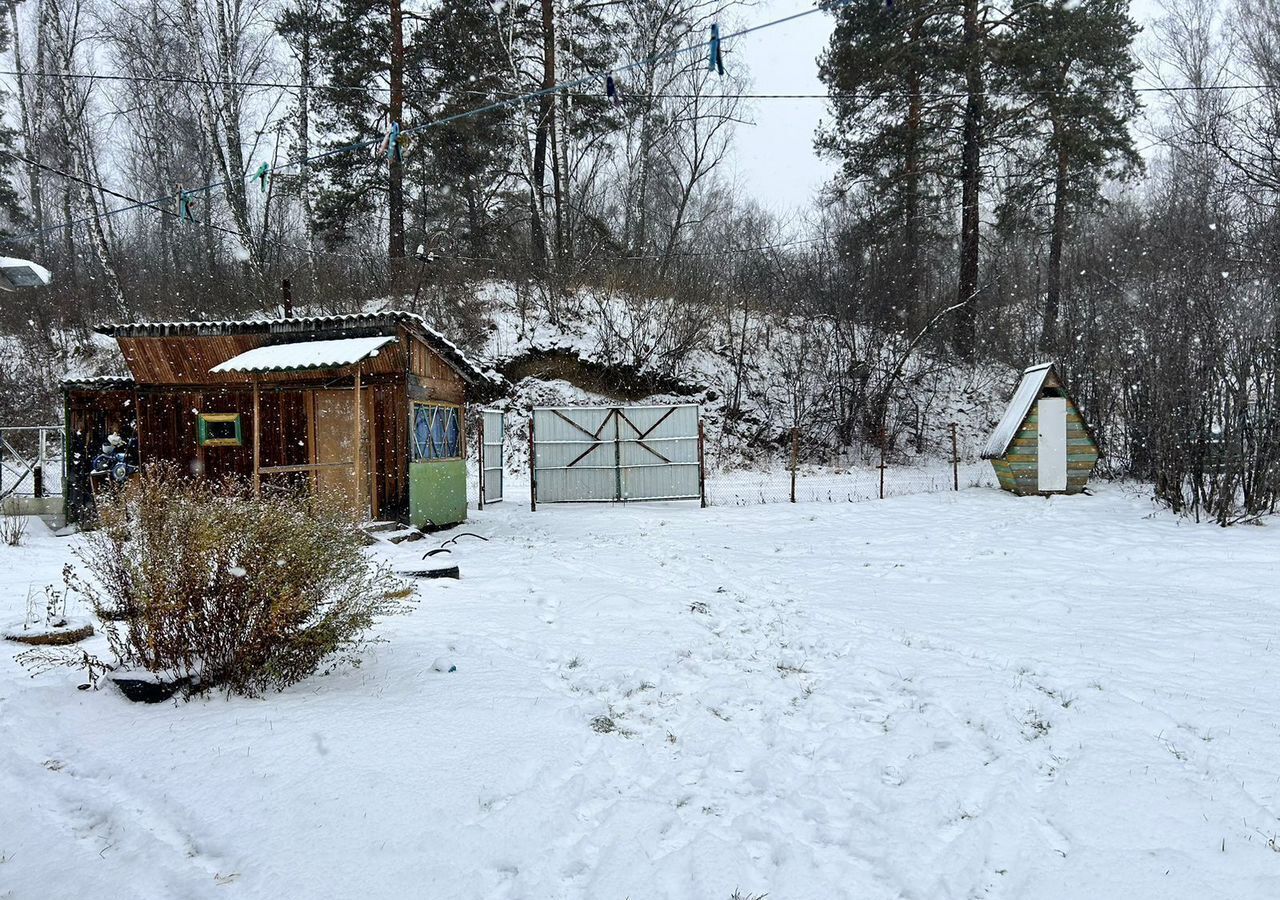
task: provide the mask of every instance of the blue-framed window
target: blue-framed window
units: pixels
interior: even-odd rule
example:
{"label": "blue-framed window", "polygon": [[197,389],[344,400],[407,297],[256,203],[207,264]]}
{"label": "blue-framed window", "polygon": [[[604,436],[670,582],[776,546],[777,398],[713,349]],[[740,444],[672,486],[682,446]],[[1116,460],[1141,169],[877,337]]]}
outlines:
{"label": "blue-framed window", "polygon": [[461,430],[458,407],[426,403],[415,403],[412,440],[414,461],[429,461],[461,458],[462,452]]}

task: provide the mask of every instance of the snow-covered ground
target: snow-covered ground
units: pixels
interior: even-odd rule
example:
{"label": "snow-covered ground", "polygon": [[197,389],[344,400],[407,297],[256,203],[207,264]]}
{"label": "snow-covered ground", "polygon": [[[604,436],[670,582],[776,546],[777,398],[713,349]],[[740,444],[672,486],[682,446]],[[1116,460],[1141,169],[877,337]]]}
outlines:
{"label": "snow-covered ground", "polygon": [[[735,890],[778,898],[1274,898],[1280,879],[1280,608],[1280,528],[1196,526],[1155,510],[1140,493],[1104,485],[1096,496],[1027,500],[984,488],[859,503],[697,508],[695,504],[542,507],[510,502],[475,513],[468,529],[492,538],[453,545],[464,580],[422,582],[417,610],[382,625],[385,642],[363,665],[262,699],[136,706],[112,690],[77,693],[72,672],[29,678],[7,652],[0,656],[0,898],[579,898],[727,900]],[[29,548],[0,547],[0,619],[21,617],[28,585],[54,582],[76,539],[55,539],[34,522]],[[377,552],[405,564],[445,536]]]}

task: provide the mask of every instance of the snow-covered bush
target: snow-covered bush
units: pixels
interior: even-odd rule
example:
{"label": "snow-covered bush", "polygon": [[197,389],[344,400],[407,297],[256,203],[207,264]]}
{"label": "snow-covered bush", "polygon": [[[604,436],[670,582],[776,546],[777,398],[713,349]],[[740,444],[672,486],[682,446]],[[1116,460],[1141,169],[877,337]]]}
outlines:
{"label": "snow-covered bush", "polygon": [[376,618],[401,610],[412,592],[386,568],[373,565],[363,551],[363,535],[339,502],[322,497],[248,497],[238,484],[187,479],[163,468],[135,477],[115,497],[99,499],[99,524],[79,554],[90,576],[80,586],[104,623],[112,651],[123,666],[144,669],[202,690],[219,687],[233,694],[256,695],[293,684],[331,663],[356,662]]}

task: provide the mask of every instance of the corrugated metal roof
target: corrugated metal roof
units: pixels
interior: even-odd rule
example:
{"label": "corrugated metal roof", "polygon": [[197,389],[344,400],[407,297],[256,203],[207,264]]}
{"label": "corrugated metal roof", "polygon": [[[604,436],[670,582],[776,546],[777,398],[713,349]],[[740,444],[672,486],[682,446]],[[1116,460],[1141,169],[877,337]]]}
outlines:
{"label": "corrugated metal roof", "polygon": [[152,322],[140,322],[99,325],[96,330],[100,333],[117,338],[168,337],[204,337],[234,334],[296,334],[302,332],[352,328],[375,328],[403,324],[415,331],[469,382],[482,382],[496,387],[504,382],[500,375],[486,370],[472,360],[450,340],[433,328],[419,315],[403,311],[391,311],[339,315],[233,320]]}
{"label": "corrugated metal roof", "polygon": [[982,452],[982,459],[996,459],[1003,457],[1038,396],[1048,375],[1053,371],[1053,363],[1046,362],[1026,369],[1010,404],[1001,420],[989,438]]}
{"label": "corrugated metal roof", "polygon": [[63,379],[60,383],[63,388],[76,387],[109,388],[114,387],[125,388],[132,387],[135,383],[132,376],[108,375],[69,377]]}
{"label": "corrugated metal roof", "polygon": [[383,336],[309,341],[263,346],[246,351],[211,368],[210,373],[280,372],[311,369],[338,368],[353,365],[377,353],[384,346],[397,340],[393,335]]}

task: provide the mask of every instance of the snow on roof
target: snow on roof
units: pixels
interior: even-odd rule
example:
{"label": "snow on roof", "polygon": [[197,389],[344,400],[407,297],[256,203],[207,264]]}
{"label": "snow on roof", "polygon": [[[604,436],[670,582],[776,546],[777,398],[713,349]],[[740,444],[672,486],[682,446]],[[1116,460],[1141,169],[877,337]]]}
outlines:
{"label": "snow on roof", "polygon": [[114,387],[131,387],[134,383],[133,377],[128,375],[99,375],[79,376],[69,375],[61,380],[60,384],[64,387],[74,387],[79,386],[103,388]]}
{"label": "snow on roof", "polygon": [[247,372],[275,372],[322,368],[335,368],[353,365],[377,353],[381,347],[396,340],[393,335],[312,341],[264,346],[249,350],[213,367],[210,373]]}
{"label": "snow on roof", "polygon": [[1004,415],[988,440],[981,454],[983,459],[997,459],[1004,456],[1009,446],[1038,396],[1049,373],[1053,371],[1053,363],[1047,362],[1027,368]]}

